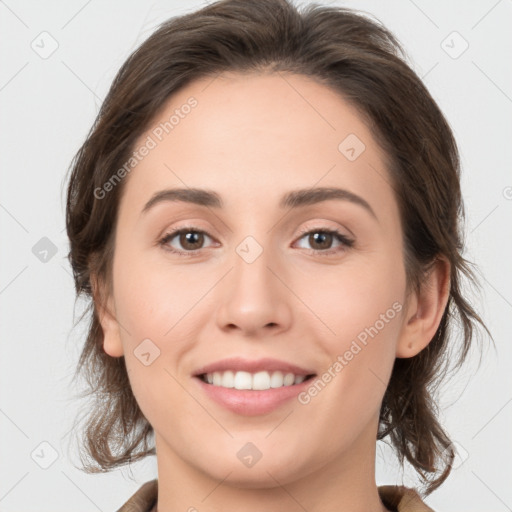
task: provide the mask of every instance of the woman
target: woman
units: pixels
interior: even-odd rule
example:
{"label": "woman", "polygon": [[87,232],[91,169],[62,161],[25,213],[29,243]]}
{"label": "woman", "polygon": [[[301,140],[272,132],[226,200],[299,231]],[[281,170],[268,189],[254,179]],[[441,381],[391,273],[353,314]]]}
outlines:
{"label": "woman", "polygon": [[[458,365],[464,361],[480,318],[461,294],[461,277],[472,273],[462,255],[460,219],[462,212],[457,148],[449,126],[421,81],[403,60],[400,45],[384,27],[347,9],[315,6],[299,11],[287,0],[225,0],[165,23],[122,65],[88,137],[74,159],[68,192],[67,227],[77,292],[93,298],[89,334],[76,372],[85,371],[98,402],[86,426],[87,454],[97,464],[88,471],[106,471],[150,455],[157,455],[158,478],[146,484],[119,509],[123,511],[220,510],[429,511],[419,494],[426,496],[446,481],[454,456],[453,444],[438,420],[430,385],[441,376],[452,322],[459,320],[464,330]],[[375,483],[376,440],[388,438],[402,463],[406,458],[425,482],[422,490]]]}

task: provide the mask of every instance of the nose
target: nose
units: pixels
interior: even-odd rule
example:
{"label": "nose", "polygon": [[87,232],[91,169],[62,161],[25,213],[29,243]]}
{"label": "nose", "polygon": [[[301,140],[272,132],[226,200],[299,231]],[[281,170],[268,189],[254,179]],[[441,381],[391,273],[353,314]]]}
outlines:
{"label": "nose", "polygon": [[293,297],[286,285],[286,277],[280,269],[281,265],[272,257],[271,252],[264,249],[254,261],[243,257],[236,253],[233,258],[233,268],[223,281],[219,294],[220,303],[217,312],[217,323],[219,328],[224,331],[237,331],[244,336],[259,338],[275,335],[290,328],[292,318],[291,301]]}

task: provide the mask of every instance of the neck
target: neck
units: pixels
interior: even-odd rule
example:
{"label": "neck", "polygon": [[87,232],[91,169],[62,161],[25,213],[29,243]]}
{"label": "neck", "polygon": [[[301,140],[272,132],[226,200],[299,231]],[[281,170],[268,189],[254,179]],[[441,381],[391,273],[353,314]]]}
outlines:
{"label": "neck", "polygon": [[158,512],[172,512],[178,510],[194,512],[212,512],[221,510],[225,512],[262,512],[280,512],[284,510],[302,512],[385,512],[389,511],[380,500],[375,480],[376,423],[372,422],[368,429],[354,441],[346,451],[317,467],[304,469],[300,474],[288,468],[274,467],[270,458],[258,462],[260,473],[252,473],[258,480],[242,480],[235,475],[238,467],[226,466],[219,475],[211,476],[218,470],[219,466],[208,472],[180,457],[178,452],[155,432],[158,470]]}

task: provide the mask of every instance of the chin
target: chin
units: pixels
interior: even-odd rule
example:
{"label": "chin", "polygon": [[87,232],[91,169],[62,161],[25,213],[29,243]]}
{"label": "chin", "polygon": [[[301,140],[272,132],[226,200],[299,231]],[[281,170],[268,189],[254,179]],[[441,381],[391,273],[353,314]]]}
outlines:
{"label": "chin", "polygon": [[235,459],[223,457],[221,462],[218,457],[207,467],[204,467],[204,460],[201,461],[201,469],[215,479],[233,487],[248,489],[265,489],[277,487],[307,476],[310,472],[306,463],[303,464],[297,461],[297,455],[291,450],[289,455],[280,454],[283,456],[277,458],[271,450],[268,450],[268,455],[262,454],[260,459],[255,462],[252,466],[247,465],[240,461],[235,452]]}

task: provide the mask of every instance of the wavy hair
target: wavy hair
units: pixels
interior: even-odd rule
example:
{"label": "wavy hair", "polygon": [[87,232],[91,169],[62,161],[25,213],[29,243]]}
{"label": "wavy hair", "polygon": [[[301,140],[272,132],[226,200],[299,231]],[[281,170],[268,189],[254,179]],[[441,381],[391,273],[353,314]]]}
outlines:
{"label": "wavy hair", "polygon": [[[388,169],[400,213],[404,239],[403,250],[408,289],[419,288],[425,271],[442,255],[451,263],[449,299],[436,334],[426,348],[412,358],[397,358],[382,402],[377,439],[390,439],[401,464],[406,459],[421,476],[427,496],[447,478],[456,452],[437,415],[436,388],[447,372],[448,359],[458,368],[465,360],[479,326],[488,329],[462,293],[463,278],[477,286],[472,266],[463,256],[463,208],[458,150],[450,127],[433,98],[407,62],[407,55],[395,37],[378,21],[348,8],[307,5],[300,10],[288,0],[221,0],[189,14],[167,20],[129,56],[116,75],[87,138],[71,162],[66,207],[66,224],[70,245],[68,257],[72,267],[77,297],[85,296],[89,306],[80,319],[90,312],[87,336],[74,376],[84,376],[93,405],[87,412],[82,455],[94,462],[81,470],[100,473],[156,453],[148,439],[154,431],[140,409],[130,388],[124,357],[112,358],[103,351],[103,334],[90,276],[98,276],[111,287],[113,251],[118,207],[125,179],[100,201],[93,192],[109,180],[113,171],[122,167],[134,149],[134,143],[171,96],[192,81],[227,71],[270,73],[288,72],[310,77],[331,88],[357,109],[386,155]],[[460,342],[455,345],[455,326],[459,326]],[[458,358],[453,358],[454,349],[458,349]]]}

